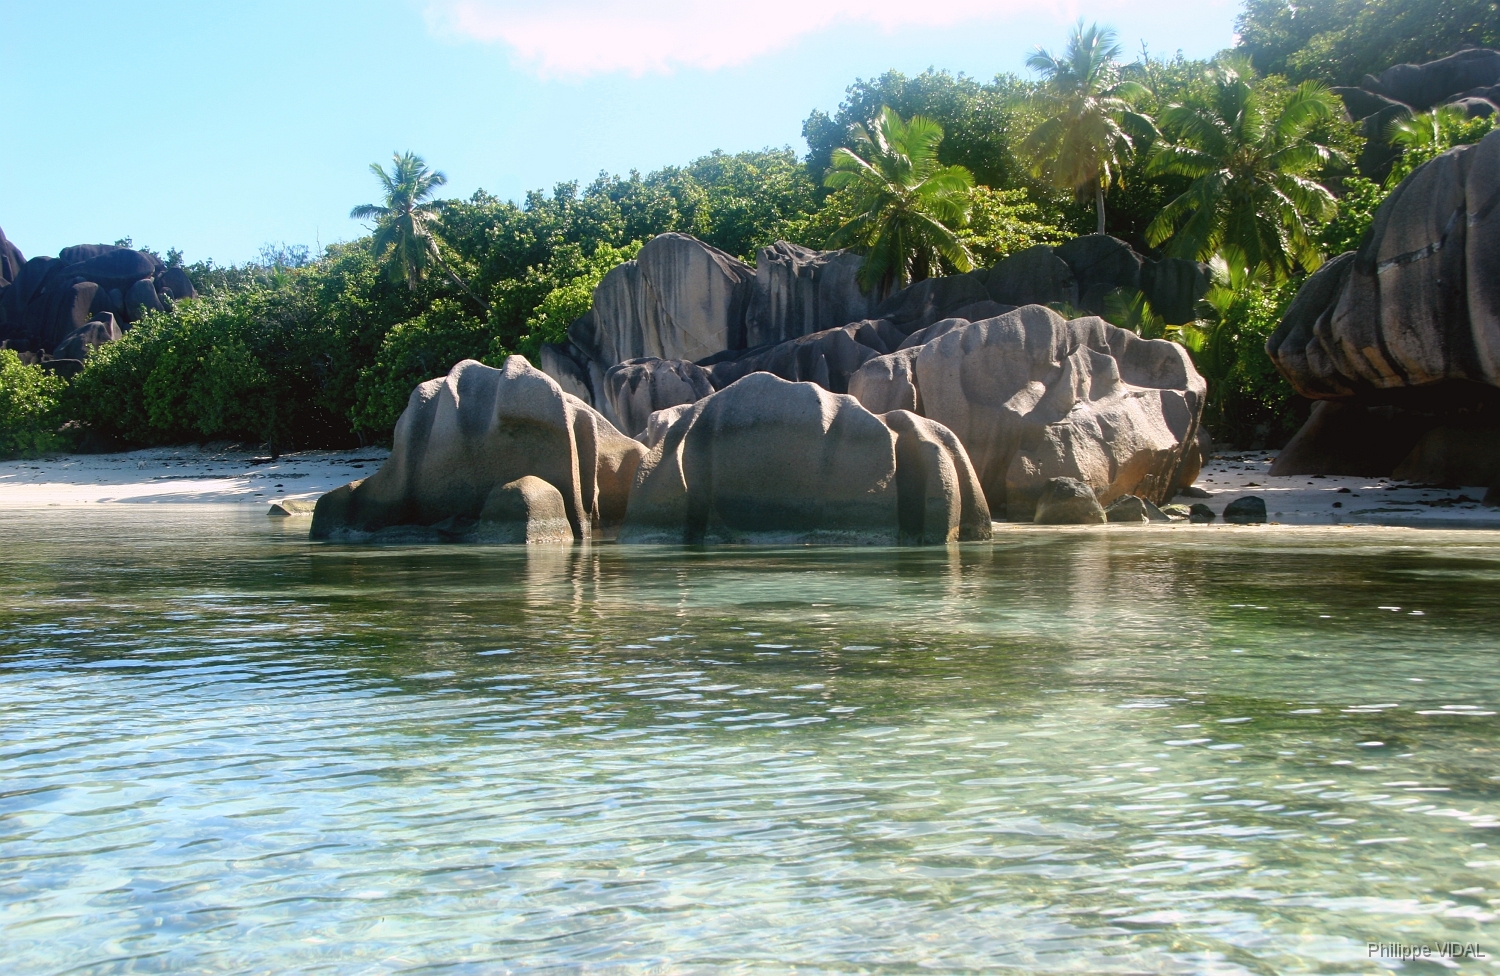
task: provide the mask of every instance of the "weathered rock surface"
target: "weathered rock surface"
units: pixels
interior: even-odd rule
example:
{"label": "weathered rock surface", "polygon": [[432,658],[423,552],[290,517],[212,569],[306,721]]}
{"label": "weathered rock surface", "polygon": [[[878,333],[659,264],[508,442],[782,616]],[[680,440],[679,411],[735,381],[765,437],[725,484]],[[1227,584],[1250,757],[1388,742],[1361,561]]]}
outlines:
{"label": "weathered rock surface", "polygon": [[162,297],[191,298],[197,295],[181,268],[167,268],[148,253],[114,245],[81,245],[63,249],[57,258],[39,257],[23,262],[21,254],[0,232],[0,348],[13,348],[38,361],[75,359],[58,348],[100,315],[112,315],[121,333],[148,311],[163,309]]}
{"label": "weathered rock surface", "polygon": [[1068,477],[1051,478],[1043,485],[1036,498],[1034,521],[1038,524],[1095,524],[1104,523],[1107,517],[1092,488],[1084,482]]}
{"label": "weathered rock surface", "polygon": [[856,276],[863,263],[862,257],[846,251],[815,251],[779,240],[757,252],[754,296],[747,316],[745,346],[752,347],[774,344],[845,325],[868,317],[876,302],[874,296],[860,289]]}
{"label": "weathered rock surface", "polygon": [[1362,133],[1367,141],[1358,162],[1362,174],[1378,182],[1385,179],[1400,151],[1386,142],[1391,122],[1402,117],[1426,111],[1440,104],[1453,103],[1461,105],[1470,117],[1491,114],[1500,103],[1500,52],[1484,49],[1469,49],[1423,65],[1404,64],[1392,66],[1376,77],[1367,74],[1359,87],[1343,87],[1332,90],[1342,97],[1351,119],[1362,123]]}
{"label": "weathered rock surface", "polygon": [[1168,500],[1175,486],[1184,446],[1195,438],[1206,386],[1181,347],[1161,340],[1145,340],[1093,317],[1068,321],[1049,309],[1033,305],[953,330],[919,348],[907,373],[890,360],[871,364],[853,386],[877,408],[908,397],[920,404],[922,414],[952,430],[964,445],[977,472],[991,510],[1014,520],[1030,521],[1043,486],[1053,478],[1070,477],[1090,485],[1105,504],[1122,494],[1135,494],[1159,503]]}
{"label": "weathered rock surface", "polygon": [[936,543],[989,537],[989,511],[958,439],[939,425],[902,411],[877,417],[851,396],[835,394],[811,383],[791,383],[770,374],[755,373],[680,411],[640,466],[620,542],[711,543],[833,543],[856,544]]}
{"label": "weathered rock surface", "polygon": [[848,393],[850,377],[869,360],[896,350],[906,338],[906,334],[895,327],[887,319],[862,321],[747,352],[731,360],[715,363],[708,368],[714,388],[723,389],[743,376],[756,372],[770,373],[792,382],[811,382],[836,393]]}
{"label": "weathered rock surface", "polygon": [[635,259],[608,272],[595,290],[592,311],[593,336],[569,334],[571,339],[605,367],[644,357],[696,361],[727,349],[744,347],[744,320],[753,290],[754,272],[742,262],[685,234],[670,233],[657,236],[646,244]]}
{"label": "weathered rock surface", "polygon": [[630,485],[645,448],[613,428],[602,416],[515,355],[498,370],[468,359],[454,366],[448,376],[418,385],[397,424],[391,456],[374,476],[327,494],[319,500],[311,534],[314,539],[419,538],[473,538],[491,500],[508,512],[505,491],[516,481],[531,475],[551,485],[560,494],[572,537],[588,540],[598,529],[607,535],[623,517]]}
{"label": "weathered rock surface", "polygon": [[[1310,398],[1343,402],[1347,406],[1318,408],[1273,466],[1272,474],[1303,473],[1389,475],[1425,431],[1440,426],[1500,430],[1500,292],[1500,131],[1474,145],[1455,148],[1415,170],[1384,202],[1361,249],[1330,261],[1302,287],[1266,347],[1271,359],[1299,393]],[[1430,452],[1424,464],[1462,467],[1460,458],[1439,462]]]}
{"label": "weathered rock surface", "polygon": [[816,252],[780,241],[759,251],[756,270],[684,234],[665,234],[648,243],[635,260],[611,271],[595,290],[593,308],[569,326],[567,342],[542,347],[541,367],[567,390],[615,420],[604,377],[612,367],[639,357],[689,361],[709,369],[717,390],[754,371],[767,371],[794,381],[812,381],[842,393],[854,371],[873,356],[928,342],[960,323],[988,319],[1025,304],[1063,304],[1103,311],[1104,300],[1113,290],[1141,291],[1170,325],[1193,320],[1196,303],[1208,289],[1206,268],[1177,258],[1156,262],[1137,255],[1121,240],[1094,234],[1054,249],[1043,244],[1014,255],[992,268],[923,280],[878,302],[858,288],[857,275],[862,259],[847,252]]}
{"label": "weathered rock surface", "polygon": [[16,279],[25,263],[25,259],[21,251],[7,239],[2,229],[0,229],[0,289],[10,284]]}
{"label": "weathered rock surface", "polygon": [[574,536],[562,495],[553,485],[537,477],[528,475],[499,487],[489,494],[472,531],[475,541],[499,544],[527,544],[572,543]]}
{"label": "weathered rock surface", "polygon": [[646,431],[651,413],[681,404],[690,404],[712,393],[714,389],[708,372],[696,364],[679,360],[663,360],[649,357],[630,361],[611,367],[604,375],[603,387],[618,428],[625,434],[634,437]]}
{"label": "weathered rock surface", "polygon": [[122,333],[112,312],[101,312],[82,326],[67,335],[52,351],[52,358],[61,359],[86,360],[89,354],[99,346],[122,337]]}
{"label": "weathered rock surface", "polygon": [[1106,521],[1113,523],[1171,522],[1170,518],[1151,502],[1134,495],[1124,495],[1112,502],[1105,510]]}

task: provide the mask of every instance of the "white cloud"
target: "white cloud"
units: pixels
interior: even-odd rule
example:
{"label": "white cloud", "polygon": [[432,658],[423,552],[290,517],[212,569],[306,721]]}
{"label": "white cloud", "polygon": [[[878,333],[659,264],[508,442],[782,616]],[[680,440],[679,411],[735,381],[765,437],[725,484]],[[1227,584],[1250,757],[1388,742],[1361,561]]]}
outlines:
{"label": "white cloud", "polygon": [[437,33],[506,45],[520,62],[546,78],[620,72],[636,75],[669,72],[678,68],[715,69],[739,65],[793,44],[800,37],[842,24],[872,25],[889,32],[915,27],[947,27],[977,19],[1044,10],[1068,19],[1074,16],[1075,0],[944,0],[930,5],[903,0],[754,0],[749,4],[694,0],[549,0],[427,0],[427,21]]}

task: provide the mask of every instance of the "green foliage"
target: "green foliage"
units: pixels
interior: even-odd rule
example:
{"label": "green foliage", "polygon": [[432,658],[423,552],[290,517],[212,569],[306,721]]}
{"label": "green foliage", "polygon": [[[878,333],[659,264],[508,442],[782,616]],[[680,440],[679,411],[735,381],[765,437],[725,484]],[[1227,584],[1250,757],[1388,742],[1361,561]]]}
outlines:
{"label": "green foliage", "polygon": [[[555,254],[546,272],[549,280],[555,283],[526,320],[526,331],[519,341],[516,351],[537,364],[542,343],[558,343],[565,340],[568,326],[591,308],[593,291],[608,271],[636,257],[643,243],[635,241],[619,248],[601,242],[588,258],[584,258],[578,245],[569,245]],[[497,348],[491,350],[491,357],[497,357],[499,352],[497,339]]]}
{"label": "green foliage", "polygon": [[1047,220],[1040,207],[1029,199],[1025,189],[997,190],[983,185],[970,188],[968,224],[957,232],[959,239],[981,266],[992,266],[1012,254],[1038,244],[1059,245],[1072,236],[1062,228]]}
{"label": "green foliage", "polygon": [[0,457],[29,456],[63,448],[66,442],[59,430],[62,420],[59,409],[59,400],[67,384],[64,380],[38,366],[24,364],[14,350],[0,349]]}
{"label": "green foliage", "polygon": [[1359,247],[1374,218],[1375,212],[1389,192],[1373,181],[1359,177],[1348,177],[1342,181],[1343,195],[1338,199],[1336,216],[1322,228],[1319,235],[1319,245],[1327,255],[1334,256]]}
{"label": "green foliage", "polygon": [[1167,204],[1146,231],[1153,246],[1171,241],[1169,252],[1181,257],[1203,259],[1219,254],[1242,268],[1265,271],[1276,281],[1289,277],[1298,266],[1314,270],[1323,260],[1315,239],[1318,227],[1337,213],[1333,194],[1313,178],[1335,157],[1335,151],[1312,140],[1308,134],[1315,124],[1332,117],[1337,106],[1334,96],[1316,82],[1304,82],[1278,106],[1270,106],[1243,73],[1249,66],[1224,63],[1208,71],[1213,86],[1206,104],[1172,104],[1161,114],[1161,124],[1174,141],[1158,143],[1153,149],[1146,172],[1183,176],[1193,181],[1185,192]]}
{"label": "green foliage", "polygon": [[835,246],[854,246],[866,255],[858,276],[863,287],[883,295],[929,276],[944,264],[960,272],[971,270],[974,260],[954,230],[966,223],[969,194],[973,186],[972,175],[963,167],[941,165],[937,151],[944,135],[940,125],[918,115],[905,122],[887,106],[871,129],[856,131],[856,149],[835,149],[826,183],[833,190],[848,190],[856,214],[838,228],[829,243]]}
{"label": "green foliage", "polygon": [[1030,100],[1043,119],[1030,133],[1022,146],[1033,175],[1081,197],[1094,197],[1096,209],[1096,234],[1106,232],[1105,194],[1116,181],[1135,145],[1127,128],[1148,141],[1156,131],[1151,121],[1132,109],[1131,100],[1145,93],[1139,82],[1121,79],[1117,60],[1121,51],[1114,31],[1093,25],[1085,28],[1081,18],[1070,35],[1065,51],[1060,57],[1039,48],[1028,60],[1028,67],[1042,74],[1046,83]]}
{"label": "green foliage", "polygon": [[1469,119],[1461,106],[1441,105],[1427,112],[1394,120],[1388,134],[1388,142],[1404,151],[1392,167],[1385,184],[1387,190],[1393,189],[1418,167],[1456,146],[1476,143],[1496,127],[1495,115]]}
{"label": "green foliage", "polygon": [[452,299],[437,299],[427,311],[392,328],[385,338],[373,364],[361,372],[352,418],[356,429],[377,437],[385,437],[394,426],[415,387],[422,382],[446,375],[455,364],[465,359],[488,360],[490,365],[499,365],[505,355],[503,348],[492,351],[492,339],[486,324],[466,311],[462,304]]}
{"label": "green foliage", "polygon": [[1295,81],[1311,79],[1337,85],[1357,85],[1365,73],[1378,74],[1386,68],[1402,62],[1419,63],[1446,56],[1466,46],[1500,47],[1500,6],[1493,0],[1247,0],[1236,24],[1240,50],[1250,55],[1257,70],[1269,74],[1282,74]]}
{"label": "green foliage", "polygon": [[1270,361],[1264,347],[1302,282],[1294,279],[1275,284],[1230,270],[1222,261],[1215,261],[1217,281],[1206,298],[1205,316],[1196,324],[1182,330],[1182,340],[1209,386],[1204,422],[1217,441],[1241,445],[1280,443],[1293,434],[1306,415],[1297,408],[1295,392]]}

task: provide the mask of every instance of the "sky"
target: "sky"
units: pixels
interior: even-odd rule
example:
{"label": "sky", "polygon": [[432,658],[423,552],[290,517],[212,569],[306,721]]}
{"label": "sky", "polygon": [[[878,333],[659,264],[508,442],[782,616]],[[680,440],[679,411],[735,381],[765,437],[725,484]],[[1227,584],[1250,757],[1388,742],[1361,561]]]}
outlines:
{"label": "sky", "polygon": [[913,75],[933,66],[987,80],[1002,72],[1025,74],[1024,60],[1035,47],[1061,48],[1069,25],[1079,17],[1117,28],[1129,59],[1145,40],[1153,53],[1207,57],[1233,43],[1234,0],[955,0],[749,0],[736,4],[659,0],[252,0],[165,0],[145,6],[92,0],[0,0],[0,90],[9,95],[0,136],[0,228],[29,257],[79,243],[109,243],[128,236],[138,246],[182,250],[188,261],[246,262],[268,244],[322,246],[362,234],[349,208],[378,198],[369,164],[411,149],[448,176],[443,196],[468,197],[478,188],[511,200],[560,182],[684,163],[710,152],[789,146],[805,154],[800,125],[813,109],[834,112],[849,84],[894,69]]}

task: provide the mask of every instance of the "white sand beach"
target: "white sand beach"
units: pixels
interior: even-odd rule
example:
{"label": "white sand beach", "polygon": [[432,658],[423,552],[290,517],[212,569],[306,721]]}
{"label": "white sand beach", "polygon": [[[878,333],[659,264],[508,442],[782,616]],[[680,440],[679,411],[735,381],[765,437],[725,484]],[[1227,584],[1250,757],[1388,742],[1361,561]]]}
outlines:
{"label": "white sand beach", "polygon": [[0,509],[123,503],[200,503],[268,505],[279,499],[310,500],[335,487],[373,474],[390,454],[385,448],[363,448],[347,451],[310,451],[285,454],[276,459],[243,451],[185,446],[106,454],[72,454],[40,459],[0,461]]}
{"label": "white sand beach", "polygon": [[[243,451],[186,446],[107,454],[72,454],[40,459],[0,461],[0,509],[123,503],[205,503],[267,506],[280,499],[312,501],[328,490],[374,473],[388,457],[388,449],[369,447],[346,451],[311,451],[286,454],[275,460]],[[1486,488],[1411,485],[1378,478],[1297,476],[1273,478],[1267,474],[1275,452],[1221,452],[1205,466],[1195,486],[1209,493],[1208,498],[1177,497],[1178,504],[1204,503],[1218,514],[1234,499],[1253,494],[1265,499],[1269,523],[1292,525],[1377,525],[1500,528],[1500,509],[1481,505]]]}

